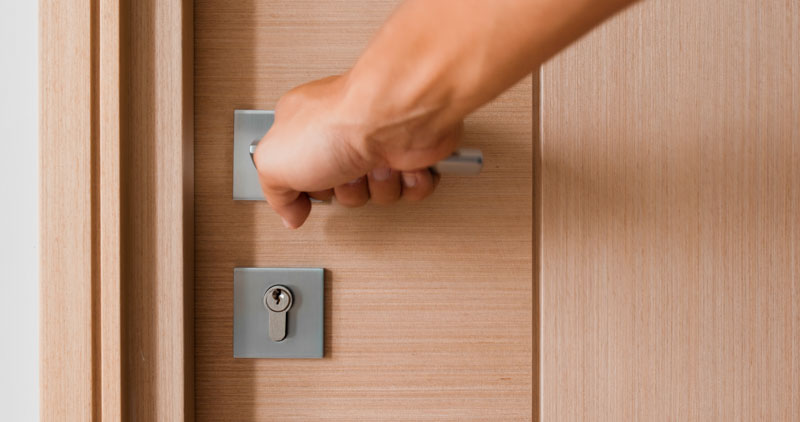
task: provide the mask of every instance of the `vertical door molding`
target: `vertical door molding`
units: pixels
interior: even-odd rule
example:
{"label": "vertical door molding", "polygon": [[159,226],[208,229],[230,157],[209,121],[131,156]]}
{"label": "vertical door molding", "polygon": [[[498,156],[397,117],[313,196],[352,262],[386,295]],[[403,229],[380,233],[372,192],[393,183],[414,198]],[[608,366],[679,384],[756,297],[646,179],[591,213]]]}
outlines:
{"label": "vertical door molding", "polygon": [[42,420],[192,420],[193,341],[192,288],[193,217],[192,3],[186,0],[142,1],[108,0],[42,0],[40,6],[40,153],[41,277],[40,281],[41,411]]}

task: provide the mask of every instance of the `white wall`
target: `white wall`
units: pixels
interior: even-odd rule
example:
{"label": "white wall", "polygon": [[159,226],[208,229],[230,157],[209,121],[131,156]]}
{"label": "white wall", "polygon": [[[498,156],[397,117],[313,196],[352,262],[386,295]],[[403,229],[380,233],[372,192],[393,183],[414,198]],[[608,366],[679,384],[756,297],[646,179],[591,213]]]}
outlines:
{"label": "white wall", "polygon": [[0,197],[3,201],[0,205],[0,337],[0,421],[34,421],[39,419],[38,354],[38,89],[38,0],[0,0]]}

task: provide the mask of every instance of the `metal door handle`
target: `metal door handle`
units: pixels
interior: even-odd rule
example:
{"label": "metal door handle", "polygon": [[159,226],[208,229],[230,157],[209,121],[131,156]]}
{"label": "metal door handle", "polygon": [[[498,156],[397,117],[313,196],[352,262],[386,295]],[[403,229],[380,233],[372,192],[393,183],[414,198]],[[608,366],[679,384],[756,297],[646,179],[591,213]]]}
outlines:
{"label": "metal door handle", "polygon": [[[263,193],[259,183],[257,170],[253,162],[253,154],[260,139],[265,135],[272,125],[274,120],[274,112],[263,110],[235,110],[234,117],[233,185],[233,200],[264,200]],[[480,173],[483,163],[483,154],[479,149],[463,148],[455,151],[453,155],[441,161],[430,167],[431,171],[444,175],[476,175]]]}
{"label": "metal door handle", "polygon": [[[464,176],[477,175],[482,171],[483,157],[482,150],[471,148],[459,148],[449,157],[440,161],[429,169],[441,175],[459,175]],[[253,160],[253,155],[260,140],[255,140],[250,144],[249,149],[251,160]]]}

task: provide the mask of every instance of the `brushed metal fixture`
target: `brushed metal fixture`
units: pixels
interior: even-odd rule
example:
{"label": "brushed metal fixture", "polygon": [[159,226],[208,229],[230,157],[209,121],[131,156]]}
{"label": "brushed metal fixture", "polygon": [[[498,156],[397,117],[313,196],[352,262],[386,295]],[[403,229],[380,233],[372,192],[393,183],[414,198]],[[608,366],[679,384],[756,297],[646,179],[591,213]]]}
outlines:
{"label": "brushed metal fixture", "polygon": [[[259,141],[267,132],[274,122],[274,112],[266,110],[235,110],[234,117],[233,185],[233,200],[265,200],[259,183],[257,171],[253,162],[253,155]],[[453,155],[432,166],[431,170],[443,175],[451,175],[466,176],[479,174],[483,165],[483,153],[478,149],[462,148],[455,151]]]}
{"label": "brushed metal fixture", "polygon": [[233,353],[235,358],[322,358],[324,338],[324,270],[320,268],[235,268],[233,286],[234,293],[233,308]]}
{"label": "brushed metal fixture", "polygon": [[264,295],[263,302],[265,307],[269,312],[269,337],[274,341],[282,341],[286,338],[287,313],[291,307],[292,303],[292,295],[290,290],[284,286],[280,285],[274,285],[269,288]]}

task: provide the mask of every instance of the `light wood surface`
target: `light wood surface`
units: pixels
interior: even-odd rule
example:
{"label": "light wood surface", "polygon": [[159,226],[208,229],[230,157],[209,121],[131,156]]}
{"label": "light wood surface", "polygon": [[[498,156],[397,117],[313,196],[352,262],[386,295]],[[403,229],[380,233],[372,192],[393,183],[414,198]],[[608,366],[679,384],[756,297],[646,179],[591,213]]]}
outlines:
{"label": "light wood surface", "polygon": [[101,399],[100,421],[121,420],[123,411],[123,376],[124,372],[123,357],[122,271],[121,200],[121,171],[124,161],[120,153],[123,137],[121,117],[124,109],[120,87],[124,80],[121,70],[121,60],[128,53],[121,51],[121,37],[124,22],[119,0],[100,0],[97,30],[99,45],[95,51],[98,68],[94,69],[99,78],[98,85],[98,106],[97,115],[99,127],[99,160],[94,164],[99,191],[99,219],[95,232],[99,232],[100,285],[99,299]]}
{"label": "light wood surface", "polygon": [[709,420],[800,420],[800,169],[800,6],[799,2],[656,0],[636,5],[544,66],[542,73],[541,136],[541,419],[609,421]]}
{"label": "light wood surface", "polygon": [[[424,203],[386,208],[371,206],[354,211],[334,205],[316,205],[308,223],[300,231],[287,231],[263,202],[232,201],[232,163],[233,113],[234,109],[272,109],[281,94],[296,84],[346,70],[393,7],[393,1],[195,1],[195,74],[196,264],[195,351],[196,415],[199,420],[307,421],[312,420],[530,420],[532,415],[532,92],[529,78],[467,121],[467,146],[482,147],[486,156],[485,172],[478,178],[444,178],[436,194]],[[322,267],[327,270],[325,356],[323,360],[233,360],[233,268],[239,266],[274,267]]]}
{"label": "light wood surface", "polygon": [[97,263],[92,254],[95,245],[92,196],[93,130],[92,26],[89,0],[46,1],[41,3],[40,54],[40,248],[41,257],[40,274],[40,416],[42,420],[92,420],[97,403],[98,353],[93,318],[94,294],[98,278],[95,273]]}
{"label": "light wood surface", "polygon": [[192,39],[191,1],[132,2],[113,0],[87,1],[41,2],[40,148],[41,200],[41,302],[40,333],[41,355],[41,420],[184,420],[193,418],[192,241]]}
{"label": "light wood surface", "polygon": [[193,228],[193,159],[192,2],[188,0],[132,1],[124,5],[123,50],[126,54],[122,59],[123,79],[120,89],[122,93],[123,139],[120,152],[124,159],[121,169],[122,294],[124,391],[123,414],[131,420],[162,420],[175,421],[193,418],[192,386],[193,374],[192,254]]}

